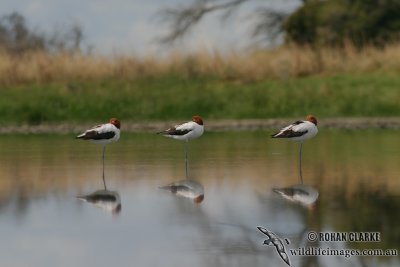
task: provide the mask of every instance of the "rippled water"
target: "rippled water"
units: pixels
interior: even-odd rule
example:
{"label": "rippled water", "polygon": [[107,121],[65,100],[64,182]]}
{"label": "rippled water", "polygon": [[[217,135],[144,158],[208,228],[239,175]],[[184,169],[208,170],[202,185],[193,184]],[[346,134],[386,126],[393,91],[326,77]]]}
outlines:
{"label": "rippled water", "polygon": [[[400,145],[398,131],[321,131],[317,137],[303,145],[303,167],[304,187],[290,187],[299,183],[297,164],[298,144],[282,140],[270,140],[268,132],[209,133],[189,144],[190,180],[195,180],[204,191],[204,200],[198,205],[191,199],[176,196],[159,187],[185,179],[183,143],[151,134],[123,134],[120,141],[107,147],[106,158],[106,181],[108,190],[104,191],[101,173],[101,147],[66,136],[0,136],[0,250],[1,266],[245,266],[287,266],[273,246],[263,245],[266,236],[256,228],[261,226],[277,234],[282,240],[287,252],[291,249],[315,247],[334,249],[400,249],[400,243]],[[304,257],[289,255],[291,266],[400,266],[399,257],[360,257],[322,256]],[[309,242],[306,237],[311,232],[380,232],[380,242]],[[288,187],[285,193],[298,192],[315,198],[306,204],[290,202],[272,189]],[[76,198],[96,192],[110,194],[102,198],[109,202],[108,207],[100,208]],[[119,197],[121,209],[115,207]]]}

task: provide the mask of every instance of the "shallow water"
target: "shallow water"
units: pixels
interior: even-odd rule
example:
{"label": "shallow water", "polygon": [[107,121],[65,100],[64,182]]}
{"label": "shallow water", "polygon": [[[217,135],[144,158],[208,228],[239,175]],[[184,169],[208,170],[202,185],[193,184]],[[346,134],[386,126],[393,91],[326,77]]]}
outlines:
{"label": "shallow water", "polygon": [[[185,178],[182,143],[151,134],[122,134],[120,142],[107,146],[106,157],[106,188],[117,193],[121,199],[121,212],[111,212],[75,198],[104,189],[101,173],[101,147],[69,136],[0,136],[0,250],[1,266],[257,266],[286,266],[273,246],[262,245],[267,236],[258,231],[257,226],[261,226],[277,234],[282,240],[288,254],[290,249],[316,247],[335,249],[400,249],[400,163],[400,145],[398,131],[376,131],[320,131],[318,136],[303,145],[303,172],[304,184],[318,191],[319,197],[313,205],[289,202],[271,189],[299,185],[298,168],[298,144],[282,140],[271,140],[268,132],[208,133],[189,144],[189,177],[204,186],[204,199],[200,204],[162,190],[159,187]],[[319,256],[305,257],[289,255],[292,266],[400,266],[399,257]],[[310,231],[321,232],[380,232],[380,242],[307,242],[307,236]]]}

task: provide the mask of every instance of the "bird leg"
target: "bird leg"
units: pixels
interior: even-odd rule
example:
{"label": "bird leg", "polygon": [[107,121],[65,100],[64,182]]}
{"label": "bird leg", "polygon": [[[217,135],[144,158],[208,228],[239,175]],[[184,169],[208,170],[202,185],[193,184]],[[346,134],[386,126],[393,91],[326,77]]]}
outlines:
{"label": "bird leg", "polygon": [[184,145],[185,151],[185,169],[186,179],[190,178],[188,176],[188,158],[187,153],[188,147],[187,149],[188,143],[188,141],[186,141]]}
{"label": "bird leg", "polygon": [[301,184],[303,184],[302,169],[302,143],[300,143],[299,156],[299,172]]}
{"label": "bird leg", "polygon": [[103,170],[102,175],[104,187],[105,190],[107,190],[105,179],[105,169],[104,171],[105,167],[104,168],[105,164],[105,153],[106,145],[104,145],[103,148],[102,158],[103,164]]}

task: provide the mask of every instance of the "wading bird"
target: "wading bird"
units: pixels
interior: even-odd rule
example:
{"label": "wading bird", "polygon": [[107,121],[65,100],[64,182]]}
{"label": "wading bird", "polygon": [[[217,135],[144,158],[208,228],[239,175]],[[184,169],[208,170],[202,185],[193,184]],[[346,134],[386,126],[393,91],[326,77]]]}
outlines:
{"label": "wading bird", "polygon": [[183,141],[185,141],[185,168],[186,178],[188,178],[188,164],[187,149],[187,145],[188,141],[199,137],[203,134],[204,130],[203,121],[201,117],[199,116],[193,116],[192,121],[177,125],[166,130],[157,133],[164,136]]}
{"label": "wading bird", "polygon": [[104,170],[105,150],[107,144],[118,141],[120,137],[120,121],[115,118],[111,118],[109,122],[105,124],[99,125],[87,130],[81,134],[76,137],[78,139],[89,140],[95,143],[103,145],[102,159],[103,163],[103,178],[104,188],[106,189]]}
{"label": "wading bird", "polygon": [[313,115],[308,115],[304,121],[297,121],[290,125],[281,129],[280,131],[270,136],[273,138],[286,138],[291,140],[300,142],[299,157],[299,171],[301,182],[303,185],[302,170],[302,146],[303,142],[315,136],[318,132],[317,124],[317,120]]}

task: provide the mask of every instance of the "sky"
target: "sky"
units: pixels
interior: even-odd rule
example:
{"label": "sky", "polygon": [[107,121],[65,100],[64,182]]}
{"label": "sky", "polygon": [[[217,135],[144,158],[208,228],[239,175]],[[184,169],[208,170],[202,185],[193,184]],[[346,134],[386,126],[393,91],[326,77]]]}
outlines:
{"label": "sky", "polygon": [[261,4],[267,3],[281,9],[293,10],[300,4],[300,0],[254,0],[244,5],[227,21],[222,22],[218,14],[209,17],[194,28],[189,35],[171,47],[162,46],[155,40],[168,30],[167,25],[160,23],[156,18],[156,14],[161,8],[188,4],[193,0],[149,0],[145,1],[140,0],[18,0],[0,0],[0,16],[16,12],[22,14],[30,27],[42,32],[51,33],[77,23],[83,28],[84,38],[82,48],[93,47],[93,53],[108,55],[123,55],[127,54],[146,55],[170,51],[217,50],[221,52],[228,51],[234,51],[247,48],[253,43],[249,36],[252,18],[250,14]]}

